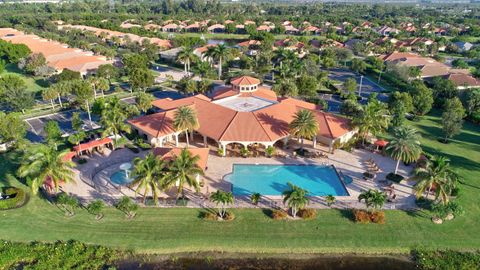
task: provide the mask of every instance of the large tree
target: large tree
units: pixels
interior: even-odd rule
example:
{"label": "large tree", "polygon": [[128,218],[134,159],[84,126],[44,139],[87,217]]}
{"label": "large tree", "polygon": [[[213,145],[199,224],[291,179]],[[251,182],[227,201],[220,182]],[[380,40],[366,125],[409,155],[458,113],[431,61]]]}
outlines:
{"label": "large tree", "polygon": [[421,116],[427,114],[431,109],[434,101],[433,98],[433,91],[424,84],[423,81],[416,80],[411,83],[411,87],[409,91],[412,98],[413,112],[417,115]]}
{"label": "large tree", "polygon": [[292,136],[299,137],[301,141],[301,149],[303,149],[304,142],[304,138],[313,139],[318,134],[319,130],[319,125],[312,111],[304,109],[296,112],[292,121],[289,125],[290,132]]}
{"label": "large tree", "polygon": [[90,128],[93,128],[93,124],[91,116],[90,105],[94,97],[94,95],[91,86],[88,82],[81,80],[71,81],[71,86],[76,100],[86,111],[88,115]]}
{"label": "large tree", "polygon": [[209,47],[213,49],[211,49],[207,51],[207,55],[218,62],[218,79],[221,79],[223,61],[227,59],[228,58],[230,54],[230,50],[226,45],[222,44],[219,44],[216,46]]}
{"label": "large tree", "polygon": [[199,124],[196,112],[192,107],[186,106],[182,106],[178,108],[177,108],[174,114],[174,122],[173,124],[176,131],[185,131],[187,147],[189,146],[189,137],[188,139],[189,133],[188,135],[189,129],[191,132],[193,136],[194,129],[195,129],[199,128]]}
{"label": "large tree", "polygon": [[442,125],[445,136],[444,139],[444,143],[448,142],[448,139],[460,133],[463,123],[463,119],[465,116],[465,110],[460,100],[456,97],[446,100],[442,116]]}
{"label": "large tree", "polygon": [[198,191],[200,187],[200,183],[196,180],[199,175],[203,175],[203,170],[197,166],[200,156],[193,156],[189,150],[185,148],[180,153],[169,165],[169,173],[167,178],[165,182],[165,186],[168,187],[177,186],[177,198],[181,195],[184,199],[184,186],[187,185],[193,188]]}
{"label": "large tree", "polygon": [[9,106],[12,110],[17,111],[21,111],[23,112],[27,109],[32,108],[35,102],[34,99],[33,94],[27,90],[27,86],[22,78],[16,75],[7,75],[0,77],[0,99],[5,105]]}
{"label": "large tree", "polygon": [[434,188],[435,200],[440,200],[444,204],[448,204],[449,198],[459,179],[458,175],[449,164],[449,159],[441,156],[432,156],[426,163],[425,167],[419,167],[415,169],[414,173],[419,180],[415,186],[416,196],[420,198],[425,192],[428,196]]}
{"label": "large tree", "polygon": [[27,126],[26,122],[22,119],[18,113],[13,113],[5,114],[4,112],[0,112],[0,142],[4,143],[6,142],[13,143],[15,146],[22,145],[25,139],[24,139],[27,132]]}
{"label": "large tree", "polygon": [[69,152],[68,150],[60,152],[58,151],[52,146],[40,144],[36,144],[28,148],[21,162],[21,164],[18,170],[18,175],[23,178],[26,178],[28,183],[31,187],[33,193],[36,194],[39,188],[47,182],[53,184],[57,192],[61,183],[62,182],[66,183],[75,182],[74,178],[74,174],[71,169],[76,165],[71,161],[65,160],[65,155]]}
{"label": "large tree", "polygon": [[152,107],[152,103],[155,99],[153,95],[148,93],[142,92],[138,92],[135,99],[136,101],[137,107],[144,113],[145,113]]}
{"label": "large tree", "polygon": [[143,203],[145,203],[146,197],[148,193],[152,194],[155,204],[158,204],[158,195],[162,188],[165,184],[164,182],[167,176],[166,165],[163,160],[151,153],[150,153],[144,158],[137,157],[133,161],[133,169],[131,173],[131,177],[133,180],[129,186],[135,188],[135,192],[138,193],[143,192]]}
{"label": "large tree", "polygon": [[422,152],[420,144],[420,136],[415,128],[407,126],[402,126],[395,129],[393,133],[393,137],[390,141],[386,147],[386,151],[391,157],[397,161],[394,173],[397,174],[398,169],[400,161],[407,162],[409,163],[418,160]]}
{"label": "large tree", "polygon": [[186,73],[190,72],[191,68],[191,63],[195,62],[198,58],[196,54],[194,53],[194,49],[191,47],[183,47],[181,51],[178,53],[177,57],[178,61],[182,62],[184,65],[184,69],[185,73]]}
{"label": "large tree", "polygon": [[354,116],[353,120],[353,124],[358,127],[360,137],[362,138],[362,142],[364,145],[366,137],[370,134],[375,136],[381,132],[382,132],[388,127],[390,119],[388,113],[387,106],[381,102],[377,99],[375,94],[372,94],[367,105],[363,107],[362,111],[358,115]]}
{"label": "large tree", "polygon": [[128,105],[123,103],[116,97],[112,97],[105,102],[105,107],[101,113],[101,118],[100,122],[104,128],[103,135],[106,136],[113,135],[116,143],[118,135],[122,132],[130,132],[131,128],[126,122],[129,117],[133,116],[132,112],[127,108]]}

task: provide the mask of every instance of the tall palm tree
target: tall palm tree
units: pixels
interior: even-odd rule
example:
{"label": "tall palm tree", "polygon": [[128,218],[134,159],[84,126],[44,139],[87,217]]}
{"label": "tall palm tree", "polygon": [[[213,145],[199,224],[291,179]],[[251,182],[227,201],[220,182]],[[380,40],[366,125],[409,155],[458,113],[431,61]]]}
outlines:
{"label": "tall palm tree", "polygon": [[114,136],[115,143],[117,143],[117,136],[122,132],[130,132],[131,127],[125,122],[130,115],[129,114],[125,107],[117,97],[113,97],[106,102],[105,107],[102,111],[101,118],[100,122],[104,128],[103,135],[105,136],[113,134]]}
{"label": "tall palm tree", "polygon": [[203,175],[203,170],[198,167],[197,163],[200,158],[199,156],[192,156],[190,152],[186,149],[183,149],[180,154],[173,160],[169,167],[169,173],[167,178],[165,182],[165,187],[170,187],[177,184],[177,199],[181,193],[184,198],[184,185],[186,184],[191,187],[198,191],[199,187],[199,183],[196,179],[198,175]]}
{"label": "tall palm tree", "polygon": [[183,47],[182,48],[177,57],[178,60],[184,63],[184,69],[185,73],[191,72],[190,71],[191,63],[195,61],[198,57],[195,55],[194,50],[192,47],[187,46]]}
{"label": "tall palm tree", "polygon": [[158,158],[151,153],[150,153],[143,159],[138,157],[133,160],[134,169],[132,171],[131,176],[133,180],[130,185],[130,187],[136,187],[135,192],[137,193],[143,191],[143,203],[145,203],[146,196],[150,191],[153,196],[153,198],[156,205],[158,202],[158,194],[160,191],[162,186],[164,186],[164,181],[166,178],[165,164],[162,159]]}
{"label": "tall palm tree", "polygon": [[226,192],[221,190],[217,190],[217,191],[211,194],[210,199],[218,205],[216,206],[220,205],[218,212],[219,216],[223,219],[225,217],[226,211],[226,206],[229,204],[233,204],[234,202],[234,198],[232,192]]}
{"label": "tall palm tree", "polygon": [[403,126],[397,127],[394,131],[394,136],[385,149],[390,156],[397,161],[394,174],[397,174],[398,168],[401,161],[409,163],[418,160],[422,152],[420,144],[420,136],[417,131],[417,130],[409,126]]}
{"label": "tall palm tree", "polygon": [[390,119],[388,113],[387,106],[375,98],[372,98],[365,107],[364,105],[362,112],[353,119],[353,124],[359,128],[359,134],[362,138],[362,144],[364,144],[366,137],[370,134],[375,135],[387,129],[389,124]]}
{"label": "tall palm tree", "polygon": [[276,50],[275,49],[274,58],[279,64],[280,62],[280,67],[283,67],[283,60],[287,58],[287,50],[286,50],[282,47],[281,47]]}
{"label": "tall palm tree", "polygon": [[387,195],[383,192],[376,190],[370,189],[370,190],[362,192],[358,197],[359,202],[363,200],[364,200],[365,204],[366,204],[367,210],[372,208],[375,210],[381,209],[386,201],[386,197]]}
{"label": "tall palm tree", "polygon": [[217,61],[218,61],[218,79],[221,79],[222,69],[223,60],[225,60],[230,54],[230,49],[226,46],[223,44],[218,44],[217,46],[213,47],[213,46],[209,48],[209,52],[207,50],[208,56]]}
{"label": "tall palm tree", "polygon": [[291,210],[292,215],[295,219],[298,210],[305,208],[309,201],[308,196],[307,198],[308,191],[299,187],[295,185],[290,182],[288,182],[289,189],[286,190],[282,192],[282,196],[285,198],[283,199],[284,203],[286,203]]}
{"label": "tall palm tree", "polygon": [[425,193],[430,194],[431,190],[435,187],[435,200],[440,199],[443,204],[447,204],[452,191],[455,188],[459,178],[458,174],[451,168],[448,158],[441,156],[433,156],[429,161],[428,159],[425,168],[418,167],[414,172],[415,176],[419,178],[419,182],[415,186],[416,196],[419,197]]}
{"label": "tall palm tree", "polygon": [[308,110],[304,109],[296,112],[293,121],[290,123],[289,128],[292,135],[301,138],[301,150],[303,150],[304,142],[304,138],[310,139],[316,136],[319,130],[319,125],[312,112]]}
{"label": "tall palm tree", "polygon": [[174,122],[173,124],[176,131],[185,131],[187,147],[189,146],[189,143],[188,132],[190,129],[193,135],[193,130],[199,128],[199,124],[196,112],[193,108],[186,106],[182,106],[178,108],[177,109],[174,114]]}
{"label": "tall palm tree", "polygon": [[104,91],[108,90],[109,86],[109,84],[108,80],[104,78],[91,76],[91,77],[88,78],[88,82],[92,87],[92,88],[94,95],[94,99],[96,99],[97,95],[97,91],[100,90],[102,94],[103,98],[105,96],[104,93]]}
{"label": "tall palm tree", "polygon": [[36,194],[39,188],[49,181],[54,185],[56,191],[58,192],[60,182],[70,183],[71,182],[75,182],[71,169],[76,165],[71,161],[65,160],[65,156],[68,152],[68,150],[64,151],[57,151],[54,146],[50,146],[41,144],[36,144],[28,149],[17,172],[19,177],[26,178],[30,181],[29,185],[30,185],[33,193]]}
{"label": "tall palm tree", "polygon": [[71,86],[76,97],[76,101],[82,105],[85,109],[87,112],[89,120],[90,128],[94,129],[93,128],[93,123],[91,118],[90,107],[91,100],[94,98],[91,85],[87,82],[82,80],[76,80],[71,82]]}

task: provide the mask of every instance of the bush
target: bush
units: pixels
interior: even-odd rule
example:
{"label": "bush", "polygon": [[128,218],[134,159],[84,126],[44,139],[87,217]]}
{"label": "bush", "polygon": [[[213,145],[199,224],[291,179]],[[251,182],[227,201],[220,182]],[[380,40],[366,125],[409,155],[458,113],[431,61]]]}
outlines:
{"label": "bush", "polygon": [[208,212],[202,212],[201,214],[201,218],[206,220],[215,221],[218,219],[218,215],[216,213]]}
{"label": "bush", "polygon": [[83,158],[82,158],[78,160],[78,164],[83,165],[81,164],[86,164],[88,162],[87,159]]}
{"label": "bush", "polygon": [[226,211],[228,212],[225,213],[224,220],[227,221],[231,221],[235,219],[235,216],[233,212]]}
{"label": "bush", "polygon": [[370,222],[370,216],[368,212],[364,210],[353,209],[353,213],[355,220],[355,222],[359,223],[366,224]]}
{"label": "bush", "polygon": [[372,223],[381,224],[385,224],[385,213],[382,211],[376,211],[372,213],[371,212],[370,218]]}
{"label": "bush", "polygon": [[404,178],[403,176],[396,174],[392,172],[388,174],[387,173],[386,179],[397,183],[400,183]]}
{"label": "bush", "polygon": [[274,209],[276,210],[272,210],[271,214],[271,218],[275,220],[282,220],[287,218],[288,216],[287,212],[283,211],[284,210],[280,210]]}
{"label": "bush", "polygon": [[4,199],[0,200],[0,210],[4,210],[16,208],[23,206],[27,201],[27,195],[25,191],[19,188],[13,187],[6,187],[2,189],[2,195],[8,195],[9,197],[8,199]]}
{"label": "bush", "polygon": [[303,219],[310,220],[316,218],[317,214],[317,213],[316,209],[313,209],[310,208],[306,209],[300,209],[298,212],[298,216],[302,218]]}
{"label": "bush", "polygon": [[417,265],[417,268],[427,270],[435,270],[439,269],[446,270],[470,270],[477,269],[480,264],[480,252],[464,252],[448,250],[441,251],[435,250],[417,250],[412,251],[413,258]]}

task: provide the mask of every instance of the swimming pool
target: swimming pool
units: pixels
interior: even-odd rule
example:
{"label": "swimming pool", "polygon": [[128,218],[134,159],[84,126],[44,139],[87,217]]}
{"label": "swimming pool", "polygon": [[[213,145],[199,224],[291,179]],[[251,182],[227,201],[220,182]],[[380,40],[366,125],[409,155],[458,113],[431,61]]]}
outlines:
{"label": "swimming pool", "polygon": [[249,195],[255,192],[265,195],[281,195],[284,190],[288,189],[287,183],[290,182],[308,191],[310,196],[324,196],[328,195],[339,196],[349,196],[348,192],[340,179],[338,174],[333,166],[307,165],[264,165],[242,164],[234,164],[232,174],[226,176],[225,180],[229,181],[232,185],[232,191],[234,195]]}

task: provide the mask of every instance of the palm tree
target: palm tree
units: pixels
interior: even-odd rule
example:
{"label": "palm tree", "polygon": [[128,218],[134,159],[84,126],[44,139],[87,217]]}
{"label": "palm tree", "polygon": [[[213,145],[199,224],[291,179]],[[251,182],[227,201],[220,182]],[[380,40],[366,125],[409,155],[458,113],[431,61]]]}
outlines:
{"label": "palm tree", "polygon": [[287,50],[286,50],[282,47],[281,47],[276,50],[275,49],[275,53],[274,57],[276,61],[280,63],[280,67],[284,66],[283,65],[283,60],[286,59],[287,55]]}
{"label": "palm tree", "polygon": [[78,80],[71,82],[72,84],[73,91],[76,96],[76,101],[82,105],[83,105],[87,112],[89,120],[90,128],[94,129],[93,128],[93,125],[91,117],[90,108],[90,103],[94,96],[92,91],[91,86],[88,82],[80,80]]}
{"label": "palm tree", "polygon": [[303,150],[304,142],[304,138],[310,139],[316,136],[319,130],[319,125],[311,111],[304,109],[296,112],[293,121],[289,124],[290,131],[293,136],[300,137],[301,141],[301,150]]}
{"label": "palm tree", "polygon": [[71,182],[75,182],[71,169],[76,165],[71,161],[66,161],[65,156],[68,152],[68,150],[64,151],[57,151],[54,146],[50,146],[41,144],[37,144],[28,149],[17,172],[20,177],[28,179],[30,185],[34,194],[38,192],[39,187],[43,186],[48,181],[52,182],[57,192],[58,192],[60,182],[70,183]]}
{"label": "palm tree", "polygon": [[222,220],[225,216],[226,212],[226,206],[229,204],[233,204],[234,200],[234,198],[232,192],[226,192],[221,190],[217,190],[217,191],[211,194],[210,199],[214,202],[215,202],[217,206],[220,205],[218,212],[218,214]]}
{"label": "palm tree", "polygon": [[117,97],[114,97],[106,102],[104,111],[102,110],[101,118],[100,122],[104,128],[103,135],[106,136],[112,134],[114,135],[115,144],[117,142],[117,136],[122,132],[130,132],[131,127],[125,122],[130,115],[129,114],[125,107]]}
{"label": "palm tree", "polygon": [[222,66],[223,60],[229,56],[230,54],[230,49],[223,44],[218,44],[218,45],[214,47],[210,47],[208,51],[208,56],[212,58],[213,59],[218,61],[218,79],[221,79],[222,70]]}
{"label": "palm tree", "polygon": [[94,95],[94,99],[96,99],[97,95],[97,90],[100,90],[101,92],[103,97],[105,96],[104,93],[104,91],[108,90],[109,86],[109,84],[108,80],[100,77],[96,77],[92,76],[88,78],[88,82],[92,87]]}
{"label": "palm tree", "polygon": [[290,182],[288,182],[289,189],[282,192],[282,196],[285,198],[283,199],[284,203],[286,203],[291,210],[292,216],[295,218],[298,210],[301,209],[305,208],[309,201],[308,196],[307,198],[308,191],[305,190],[295,185]]}
{"label": "palm tree", "polygon": [[188,131],[191,130],[193,136],[193,130],[199,128],[199,124],[197,116],[195,111],[193,108],[186,106],[182,106],[178,108],[177,109],[174,114],[174,127],[177,132],[185,130],[187,147],[189,146],[189,144]]}
{"label": "palm tree", "polygon": [[419,197],[424,193],[430,194],[433,187],[435,187],[435,200],[440,199],[446,205],[449,201],[449,197],[452,191],[456,186],[459,176],[450,166],[448,158],[441,156],[433,156],[429,161],[428,159],[425,168],[418,167],[414,172],[416,177],[420,179],[414,188],[416,192],[416,196]]}
{"label": "palm tree", "polygon": [[359,128],[359,134],[362,138],[362,144],[365,144],[366,137],[370,134],[375,135],[383,131],[388,127],[389,121],[387,106],[379,101],[373,97],[363,109],[359,115],[353,119],[353,124]]}
{"label": "palm tree", "polygon": [[361,193],[358,197],[359,202],[363,200],[365,202],[367,209],[373,208],[375,210],[381,209],[383,206],[386,200],[386,194],[382,192],[377,190],[370,189],[367,191],[365,191]]}
{"label": "palm tree", "polygon": [[400,161],[409,163],[418,160],[422,152],[420,144],[420,136],[417,131],[417,130],[409,126],[403,126],[397,127],[394,131],[394,135],[393,139],[389,142],[385,149],[390,156],[397,161],[394,174],[397,174],[398,169]]}
{"label": "palm tree", "polygon": [[261,198],[261,194],[256,192],[254,193],[252,193],[250,198],[251,198],[252,203],[255,205],[257,205]]}
{"label": "palm tree", "polygon": [[195,61],[198,57],[195,55],[194,50],[192,47],[188,47],[186,46],[182,48],[177,57],[178,60],[182,62],[183,62],[184,66],[185,73],[191,72],[190,71],[190,69],[191,63]]}
{"label": "palm tree", "polygon": [[165,164],[162,159],[158,158],[151,153],[150,153],[143,159],[138,157],[133,160],[134,168],[131,174],[133,180],[130,185],[130,187],[136,187],[135,192],[137,193],[143,190],[143,203],[145,203],[146,197],[149,192],[152,193],[155,204],[159,203],[158,202],[158,194],[160,191],[162,186],[164,186],[164,181],[166,178]]}
{"label": "palm tree", "polygon": [[192,156],[190,152],[186,149],[183,149],[179,155],[172,162],[169,167],[169,173],[164,184],[165,187],[170,187],[174,185],[178,186],[177,195],[177,199],[181,193],[184,198],[184,185],[186,184],[191,187],[195,188],[197,192],[199,189],[199,183],[196,178],[200,175],[203,175],[203,170],[198,167],[197,163],[201,157],[197,156]]}

